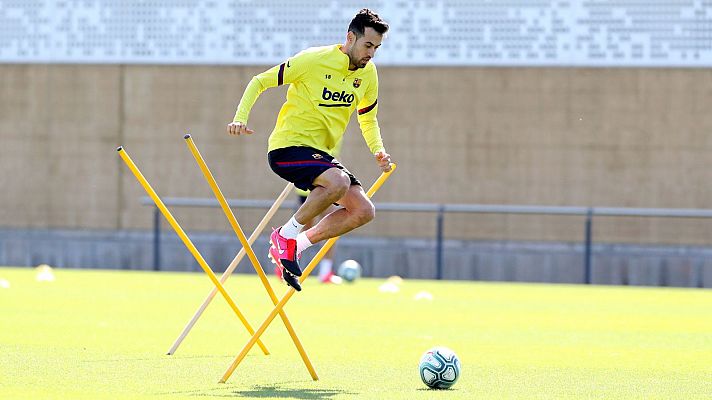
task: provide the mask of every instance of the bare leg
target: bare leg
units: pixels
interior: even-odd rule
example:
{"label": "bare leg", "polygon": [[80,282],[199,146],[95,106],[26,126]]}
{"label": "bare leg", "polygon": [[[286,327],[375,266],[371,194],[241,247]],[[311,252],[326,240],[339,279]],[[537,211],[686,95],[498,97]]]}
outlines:
{"label": "bare leg", "polygon": [[346,193],[338,202],[343,208],[337,210],[329,214],[325,217],[315,226],[307,230],[306,234],[312,244],[323,240],[342,235],[371,221],[375,216],[375,208],[370,200],[366,195],[361,186],[354,185],[349,187]]}
{"label": "bare leg", "polygon": [[[339,278],[334,275],[334,256],[336,247],[334,244],[326,253],[319,264],[319,271],[318,275],[319,279],[322,283],[341,283],[336,280]],[[305,231],[311,228],[317,224],[319,220],[338,208],[332,204],[322,213],[316,218],[304,225],[303,231]]]}
{"label": "bare leg", "polygon": [[[306,224],[303,229],[305,231],[311,228],[317,224],[321,218],[323,218],[327,215],[337,210],[337,207],[332,204],[322,213],[318,217],[313,219]],[[327,251],[323,258],[324,259],[333,260],[335,251],[336,245],[334,245]]]}
{"label": "bare leg", "polygon": [[324,172],[315,179],[313,183],[316,187],[310,192],[305,202],[297,211],[294,216],[297,221],[301,224],[306,224],[322,213],[346,194],[349,189],[350,183],[350,179],[344,172],[337,168],[331,168]]}

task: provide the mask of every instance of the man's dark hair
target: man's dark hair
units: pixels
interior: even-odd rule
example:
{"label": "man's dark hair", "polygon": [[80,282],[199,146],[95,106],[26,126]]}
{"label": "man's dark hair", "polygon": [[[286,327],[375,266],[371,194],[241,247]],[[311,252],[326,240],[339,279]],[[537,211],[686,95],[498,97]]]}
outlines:
{"label": "man's dark hair", "polygon": [[348,31],[353,32],[357,37],[362,37],[365,33],[365,28],[370,27],[380,34],[382,35],[386,33],[389,28],[388,24],[375,13],[365,7],[357,13],[349,25]]}

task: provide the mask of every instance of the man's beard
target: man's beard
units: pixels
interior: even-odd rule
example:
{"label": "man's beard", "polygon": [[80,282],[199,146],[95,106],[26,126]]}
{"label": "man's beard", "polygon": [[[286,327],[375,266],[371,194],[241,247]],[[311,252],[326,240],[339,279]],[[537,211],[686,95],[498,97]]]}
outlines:
{"label": "man's beard", "polygon": [[353,54],[349,54],[350,61],[357,69],[361,68],[365,68],[365,65],[368,63],[364,63],[362,66],[361,64],[361,60],[356,60],[353,56]]}

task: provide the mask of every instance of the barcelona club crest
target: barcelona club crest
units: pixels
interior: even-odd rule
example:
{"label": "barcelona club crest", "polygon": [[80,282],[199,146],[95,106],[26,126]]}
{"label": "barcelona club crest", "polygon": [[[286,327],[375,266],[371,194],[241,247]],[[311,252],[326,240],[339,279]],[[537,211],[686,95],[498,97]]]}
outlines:
{"label": "barcelona club crest", "polygon": [[353,83],[353,86],[356,88],[360,87],[362,80],[360,78],[356,78]]}

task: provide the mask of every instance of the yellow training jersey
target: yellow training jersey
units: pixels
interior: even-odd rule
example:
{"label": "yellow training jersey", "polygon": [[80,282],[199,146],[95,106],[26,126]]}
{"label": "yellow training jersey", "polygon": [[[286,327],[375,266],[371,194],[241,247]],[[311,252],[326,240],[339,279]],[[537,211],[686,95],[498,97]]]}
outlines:
{"label": "yellow training jersey", "polygon": [[370,61],[365,67],[353,71],[349,70],[349,57],[341,51],[341,45],[308,48],[281,64],[253,77],[247,87],[239,104],[234,121],[246,124],[252,107],[260,94],[268,88],[290,83],[285,102],[280,111],[273,131],[269,138],[268,151],[291,146],[306,146],[318,149],[333,155],[333,151],[341,140],[353,111],[358,109],[358,120],[365,140],[371,152],[375,153],[384,149],[377,120],[378,77],[375,65]]}

